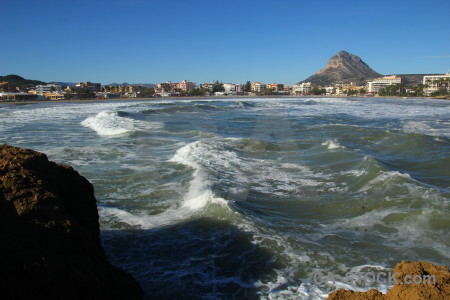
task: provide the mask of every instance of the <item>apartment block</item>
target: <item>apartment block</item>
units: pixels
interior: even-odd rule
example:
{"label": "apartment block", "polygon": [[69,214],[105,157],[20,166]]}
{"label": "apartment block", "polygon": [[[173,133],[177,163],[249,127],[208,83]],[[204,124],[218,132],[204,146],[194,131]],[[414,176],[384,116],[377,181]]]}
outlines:
{"label": "apartment block", "polygon": [[292,86],[292,94],[298,95],[301,94],[310,94],[312,89],[312,85],[311,82],[306,82],[302,83],[296,84]]}
{"label": "apartment block", "polygon": [[439,90],[439,89],[443,88],[450,92],[450,72],[444,75],[430,75],[424,76],[423,80],[423,84],[427,86],[424,92],[428,95]]}
{"label": "apartment block", "polygon": [[99,83],[86,82],[82,82],[75,85],[77,86],[75,87],[88,90],[92,92],[101,92],[101,84]]}
{"label": "apartment block", "polygon": [[372,81],[368,81],[366,86],[367,92],[368,93],[378,93],[380,89],[384,88],[387,86],[397,84],[401,84],[402,82],[402,78],[396,75],[389,75],[391,76],[386,76],[374,79]]}
{"label": "apartment block", "polygon": [[267,87],[267,85],[259,82],[254,82],[251,87],[251,90],[255,92],[262,92],[266,91]]}

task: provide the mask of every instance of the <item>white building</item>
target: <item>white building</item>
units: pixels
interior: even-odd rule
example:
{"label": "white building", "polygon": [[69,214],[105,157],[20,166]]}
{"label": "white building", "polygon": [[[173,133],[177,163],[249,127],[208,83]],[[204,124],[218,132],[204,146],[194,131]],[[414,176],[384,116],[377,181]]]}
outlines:
{"label": "white building", "polygon": [[296,84],[292,86],[292,94],[298,95],[301,94],[310,94],[312,89],[312,85],[311,82],[305,82],[307,83],[302,83]]}
{"label": "white building", "polygon": [[367,92],[368,93],[378,93],[379,90],[386,87],[387,86],[397,84],[401,84],[402,82],[402,78],[396,75],[389,75],[391,76],[386,76],[379,78],[373,79],[372,81],[368,81],[366,86]]}
{"label": "white building", "polygon": [[242,92],[243,88],[243,85],[237,84],[227,83],[223,83],[224,91],[226,94],[234,94]]}
{"label": "white building", "polygon": [[441,88],[445,88],[449,93],[450,91],[450,72],[444,75],[430,75],[424,76],[423,80],[423,84],[428,86],[425,90],[425,93],[428,95],[434,92],[435,92]]}
{"label": "white building", "polygon": [[37,85],[36,88],[36,94],[41,95],[45,94],[46,93],[61,92],[62,88],[62,86],[61,85],[53,84],[49,84],[45,85]]}
{"label": "white building", "polygon": [[331,95],[336,94],[336,87],[332,86],[327,86],[326,88],[325,86],[326,94],[327,95]]}

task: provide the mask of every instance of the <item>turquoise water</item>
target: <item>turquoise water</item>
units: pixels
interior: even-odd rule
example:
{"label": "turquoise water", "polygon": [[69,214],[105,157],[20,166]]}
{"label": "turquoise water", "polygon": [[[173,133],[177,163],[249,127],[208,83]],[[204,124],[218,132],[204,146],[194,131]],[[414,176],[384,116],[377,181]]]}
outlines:
{"label": "turquoise water", "polygon": [[[385,292],[389,285],[375,283],[348,284],[343,278],[347,271],[385,272],[402,260],[425,260],[449,266],[450,250],[450,102],[441,100],[362,98],[230,98],[226,99],[163,100],[85,103],[52,103],[25,105],[0,105],[0,142],[45,152],[52,161],[71,165],[93,183],[97,197],[104,245],[111,261],[130,272],[142,285],[148,298],[207,299],[320,299],[341,286],[365,291],[373,286]],[[336,282],[318,283],[313,280],[314,272],[331,272],[336,275]]]}

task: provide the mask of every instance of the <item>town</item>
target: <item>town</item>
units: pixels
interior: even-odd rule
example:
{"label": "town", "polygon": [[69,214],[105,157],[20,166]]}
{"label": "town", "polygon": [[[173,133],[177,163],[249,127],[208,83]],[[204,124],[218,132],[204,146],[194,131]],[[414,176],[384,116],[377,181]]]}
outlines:
{"label": "town", "polygon": [[107,85],[103,86],[99,83],[87,82],[82,82],[74,85],[64,86],[58,83],[41,84],[30,87],[19,86],[8,82],[0,82],[0,101],[80,100],[89,99],[123,99],[178,97],[200,97],[253,96],[336,96],[340,97],[355,96],[398,96],[421,97],[447,97],[450,92],[450,72],[446,74],[427,75],[423,76],[422,82],[409,85],[405,84],[403,76],[391,75],[367,80],[365,85],[357,85],[352,82],[336,82],[330,85],[322,86],[308,82],[304,82],[292,85],[276,83],[247,82],[243,84],[216,82],[197,84],[188,80],[183,80],[179,83],[167,82],[151,85],[141,85],[137,84],[127,85]]}

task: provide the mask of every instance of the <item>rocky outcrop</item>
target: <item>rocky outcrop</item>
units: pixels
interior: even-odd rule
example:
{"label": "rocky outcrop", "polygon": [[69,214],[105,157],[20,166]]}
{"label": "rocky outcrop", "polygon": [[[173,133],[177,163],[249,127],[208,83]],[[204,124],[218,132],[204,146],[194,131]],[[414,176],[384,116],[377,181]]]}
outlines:
{"label": "rocky outcrop", "polygon": [[98,215],[93,187],[90,183],[70,166],[60,165],[50,161],[45,154],[6,145],[0,145],[0,298],[7,299],[142,299],[142,290],[138,283],[126,272],[111,265],[107,260],[100,241]]}
{"label": "rocky outcrop", "polygon": [[[328,296],[328,300],[388,300],[422,300],[426,299],[441,300],[450,299],[450,273],[448,268],[444,266],[439,266],[428,262],[416,261],[403,261],[396,265],[393,271],[396,281],[391,289],[385,295],[374,289],[364,292],[356,292],[348,290],[340,289],[332,293]],[[436,279],[432,280],[432,276]]]}
{"label": "rocky outcrop", "polygon": [[303,81],[323,86],[329,85],[336,82],[350,83],[351,82],[358,84],[364,84],[366,80],[382,76],[382,75],[376,72],[357,56],[349,53],[345,51],[341,51],[332,57],[327,63],[326,67],[317,72],[312,76]]}

